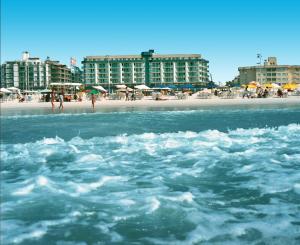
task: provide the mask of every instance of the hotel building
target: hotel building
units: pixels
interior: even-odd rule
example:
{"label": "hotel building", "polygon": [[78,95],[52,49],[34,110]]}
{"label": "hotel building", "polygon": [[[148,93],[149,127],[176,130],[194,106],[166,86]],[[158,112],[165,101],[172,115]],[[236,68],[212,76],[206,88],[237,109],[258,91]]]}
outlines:
{"label": "hotel building", "polygon": [[276,57],[269,57],[264,63],[263,65],[244,67],[238,67],[239,73],[239,79],[241,84],[246,84],[252,81],[256,81],[262,84],[269,83],[276,83],[281,85],[288,83],[295,83],[300,84],[300,65],[278,65]]}
{"label": "hotel building", "polygon": [[61,64],[57,61],[53,61],[47,58],[44,62],[39,58],[34,57],[30,57],[28,52],[23,52],[21,60],[12,61],[8,61],[1,65],[1,87],[16,87],[23,90],[27,90],[40,89],[47,88],[50,83],[55,82],[60,82],[64,83],[69,82],[81,82],[81,77],[76,74],[72,74],[71,69],[65,65]]}
{"label": "hotel building", "polygon": [[86,56],[82,62],[84,74],[84,82],[87,84],[99,84],[106,87],[110,85],[119,84],[133,85],[138,84],[146,84],[147,86],[151,86],[181,84],[206,85],[209,81],[208,61],[202,58],[200,54],[180,54],[162,55],[154,54],[154,50],[148,50],[150,51],[140,53],[142,55],[93,56]]}

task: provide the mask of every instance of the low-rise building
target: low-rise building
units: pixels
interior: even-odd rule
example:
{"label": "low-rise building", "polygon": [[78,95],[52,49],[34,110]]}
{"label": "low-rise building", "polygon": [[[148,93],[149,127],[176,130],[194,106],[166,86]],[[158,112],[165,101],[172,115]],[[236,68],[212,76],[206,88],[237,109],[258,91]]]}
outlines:
{"label": "low-rise building", "polygon": [[283,84],[290,83],[295,83],[300,84],[300,65],[278,65],[276,57],[269,57],[264,63],[263,65],[244,67],[238,67],[239,73],[239,79],[241,84],[246,84],[252,81],[256,81],[262,84],[271,83]]}
{"label": "low-rise building", "polygon": [[128,85],[141,84],[145,84],[149,86],[163,85],[180,84],[206,85],[209,81],[208,61],[202,58],[200,54],[180,54],[162,55],[154,54],[154,50],[150,50],[139,55],[89,56],[85,57],[82,63],[84,72],[84,82],[87,84],[100,84],[106,87],[115,84],[124,84]]}

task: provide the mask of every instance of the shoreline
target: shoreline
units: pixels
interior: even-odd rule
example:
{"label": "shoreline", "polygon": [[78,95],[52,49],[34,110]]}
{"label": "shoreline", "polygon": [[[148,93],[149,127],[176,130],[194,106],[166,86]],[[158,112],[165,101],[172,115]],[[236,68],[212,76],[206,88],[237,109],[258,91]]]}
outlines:
{"label": "shoreline", "polygon": [[[224,99],[217,98],[207,99],[203,99],[191,98],[184,100],[177,100],[173,99],[156,101],[155,100],[147,99],[132,101],[108,100],[96,101],[95,106],[95,110],[108,109],[124,109],[157,108],[181,108],[181,109],[194,107],[192,108],[219,107],[233,106],[262,105],[283,105],[287,106],[300,104],[300,97],[296,97],[280,98],[260,98],[250,99],[246,98]],[[6,112],[17,110],[24,111],[35,109],[43,109],[52,110],[51,102],[26,102],[20,103],[15,101],[13,102],[4,102],[0,104],[1,108],[1,113]],[[81,102],[64,102],[64,110],[73,109],[92,109],[91,101],[85,101]],[[58,111],[59,102],[55,102],[55,106],[54,110]]]}

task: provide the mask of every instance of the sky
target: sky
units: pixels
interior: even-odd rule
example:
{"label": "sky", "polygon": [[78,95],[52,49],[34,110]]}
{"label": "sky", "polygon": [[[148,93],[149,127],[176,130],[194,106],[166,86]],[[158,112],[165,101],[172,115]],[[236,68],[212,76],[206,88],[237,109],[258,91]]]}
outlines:
{"label": "sky", "polygon": [[138,54],[153,48],[157,54],[182,54],[187,53],[200,54],[209,61],[210,70],[214,82],[223,82],[231,80],[238,74],[238,66],[248,66],[257,64],[257,53],[261,54],[264,60],[269,56],[277,56],[279,64],[300,65],[300,1],[296,0],[207,0],[61,0],[1,0],[1,63],[6,61],[20,59],[22,51],[29,51],[32,56],[44,59],[48,56],[69,65],[70,57],[76,57],[79,64],[85,56],[96,55]]}

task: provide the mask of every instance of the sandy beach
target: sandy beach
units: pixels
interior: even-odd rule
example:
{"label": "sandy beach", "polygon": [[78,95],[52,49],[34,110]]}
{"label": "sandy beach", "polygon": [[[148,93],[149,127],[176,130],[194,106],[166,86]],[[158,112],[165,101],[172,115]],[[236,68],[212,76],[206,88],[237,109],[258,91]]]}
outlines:
{"label": "sandy beach", "polygon": [[[137,108],[141,108],[145,107],[158,108],[162,107],[167,108],[191,108],[189,107],[197,108],[218,106],[251,105],[291,105],[300,104],[300,97],[294,96],[295,97],[281,98],[267,98],[245,99],[241,98],[229,99],[222,99],[218,98],[206,99],[189,98],[185,100],[180,100],[172,99],[157,101],[147,98],[140,100],[133,101],[115,100],[106,100],[96,101],[95,108],[98,109],[102,108],[104,109]],[[16,101],[10,101],[1,103],[1,111],[3,112],[12,110],[16,109],[20,110],[33,109],[51,109],[51,102],[35,102],[37,101],[19,103]],[[64,102],[64,110],[77,108],[82,109],[87,109],[92,108],[91,101],[85,101],[81,102]],[[59,104],[57,101],[55,104],[55,109],[58,109]]]}

